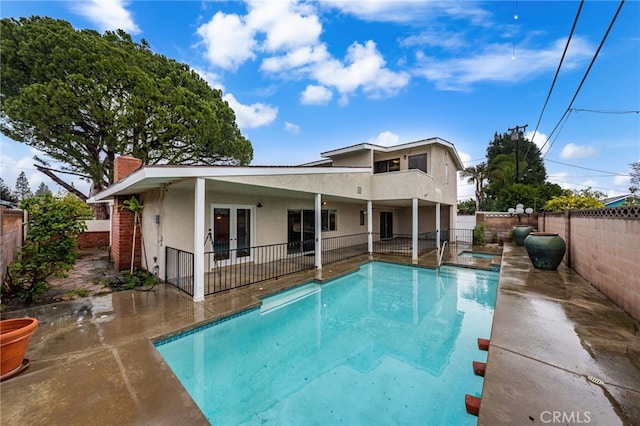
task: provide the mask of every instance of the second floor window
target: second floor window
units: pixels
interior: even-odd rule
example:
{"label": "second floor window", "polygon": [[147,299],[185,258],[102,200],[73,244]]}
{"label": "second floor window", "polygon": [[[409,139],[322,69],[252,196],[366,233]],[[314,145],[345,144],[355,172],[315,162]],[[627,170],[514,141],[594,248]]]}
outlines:
{"label": "second floor window", "polygon": [[399,157],[394,159],[385,160],[379,161],[374,162],[374,173],[383,173],[396,171],[400,171],[400,161]]}
{"label": "second floor window", "polygon": [[408,157],[408,168],[411,169],[416,169],[421,170],[426,173],[427,173],[427,154],[421,154],[417,155],[413,155]]}

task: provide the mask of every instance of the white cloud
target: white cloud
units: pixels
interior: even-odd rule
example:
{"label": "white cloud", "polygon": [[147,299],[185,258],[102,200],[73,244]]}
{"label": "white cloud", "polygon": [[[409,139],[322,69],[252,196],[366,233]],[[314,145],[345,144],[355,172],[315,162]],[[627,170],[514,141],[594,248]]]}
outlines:
{"label": "white cloud", "polygon": [[363,44],[356,42],[349,46],[343,60],[336,59],[329,53],[326,45],[320,42],[322,25],[314,7],[307,3],[290,0],[271,2],[248,0],[249,12],[243,16],[217,12],[209,22],[199,27],[197,31],[206,47],[205,56],[212,65],[233,71],[246,61],[256,59],[259,55],[270,54],[262,60],[261,71],[278,74],[283,78],[309,78],[328,89],[332,88],[340,92],[339,103],[343,105],[349,102],[348,96],[359,89],[371,97],[392,96],[409,83],[410,75],[404,71],[393,71],[386,67],[386,62],[372,39]]}
{"label": "white cloud", "polygon": [[332,7],[344,13],[351,14],[363,20],[386,22],[416,22],[416,20],[427,20],[432,16],[439,14],[449,15],[459,19],[467,19],[477,24],[487,20],[489,14],[469,1],[462,2],[452,1],[440,2],[420,0],[377,0],[359,1],[337,0],[319,0],[320,4],[326,7]]}
{"label": "white cloud", "polygon": [[312,44],[316,44],[322,31],[322,26],[312,7],[308,5],[291,0],[269,1],[247,1],[250,6],[250,11],[246,18],[247,26],[257,31],[265,33],[265,39],[262,46],[265,51],[274,51]]}
{"label": "white cloud", "polygon": [[534,136],[533,131],[529,131],[525,133],[525,137],[529,140],[533,142],[541,151],[541,156],[544,157],[549,150],[551,144],[547,142],[548,137],[545,133],[536,132]]}
{"label": "white cloud", "polygon": [[206,47],[206,57],[213,65],[218,66],[224,69],[235,70],[243,63],[247,60],[256,58],[253,50],[257,44],[254,38],[254,31],[246,25],[242,18],[235,14],[225,14],[221,12],[217,12],[209,22],[202,25],[197,29],[197,34],[202,37],[202,42]]}
{"label": "white cloud", "polygon": [[330,59],[330,55],[324,43],[312,46],[303,46],[289,51],[283,55],[266,58],[262,63],[261,70],[274,73],[293,70],[297,68],[302,68],[311,64],[321,62]]}
{"label": "white cloud", "polygon": [[287,122],[285,122],[285,130],[290,133],[295,134],[299,134],[300,130],[300,126],[293,123]]}
{"label": "white cloud", "polygon": [[614,184],[614,185],[619,186],[626,185],[631,186],[630,177],[631,176],[625,176],[617,175],[619,176],[615,176],[613,180]]}
{"label": "white cloud", "polygon": [[[516,82],[530,79],[534,77],[554,70],[565,46],[565,40],[558,40],[546,49],[530,49],[526,47],[519,47],[516,58],[512,59],[513,48],[512,44],[500,43],[487,45],[478,53],[468,57],[458,56],[448,60],[441,60],[430,57],[421,52],[416,53],[416,57],[418,65],[414,71],[415,75],[423,77],[433,82],[438,89],[445,90],[468,90],[473,83],[484,82]],[[593,50],[587,41],[578,37],[573,37],[571,44],[571,49],[563,64],[563,70],[569,70],[574,68],[583,61],[592,56]]]}
{"label": "white cloud", "polygon": [[244,105],[238,102],[232,94],[227,94],[223,96],[223,98],[235,112],[236,118],[236,122],[241,129],[254,128],[270,124],[274,121],[278,113],[278,108],[260,103],[256,103],[249,105]]}
{"label": "white cloud", "polygon": [[[37,170],[34,165],[36,162],[33,157],[37,156],[44,159],[48,158],[44,153],[33,148],[29,147],[24,144],[9,140],[2,136],[0,138],[0,174],[5,184],[12,190],[14,190],[17,179],[21,172],[24,172],[29,182],[32,192],[36,191],[41,182],[45,183],[53,193],[57,193],[62,188],[47,176]],[[78,177],[72,175],[58,174],[64,181],[74,185],[76,189],[88,195],[90,186],[87,182]],[[59,168],[58,163],[52,163],[51,168]]]}
{"label": "white cloud", "polygon": [[130,3],[124,0],[90,0],[86,2],[74,2],[72,7],[75,12],[83,16],[96,24],[103,31],[121,29],[131,34],[139,34],[141,31],[137,24],[135,23],[131,14],[125,7]]}
{"label": "white cloud", "polygon": [[405,71],[393,72],[385,67],[385,61],[373,41],[369,40],[363,45],[356,42],[349,47],[344,61],[346,65],[335,59],[331,59],[315,64],[311,72],[312,76],[324,85],[334,87],[343,94],[349,94],[361,87],[365,92],[375,96],[383,94],[392,95],[408,84],[410,77]]}
{"label": "white cloud", "polygon": [[309,105],[323,105],[328,103],[332,98],[333,94],[330,90],[323,86],[312,85],[308,85],[305,89],[301,94],[300,100],[302,104]]}
{"label": "white cloud", "polygon": [[368,143],[383,146],[390,146],[397,145],[400,140],[399,136],[389,131],[383,131],[375,137],[369,140]]}
{"label": "white cloud", "polygon": [[599,154],[596,149],[590,146],[584,145],[580,145],[569,143],[565,145],[560,154],[560,158],[567,159],[578,159],[591,158],[595,157]]}

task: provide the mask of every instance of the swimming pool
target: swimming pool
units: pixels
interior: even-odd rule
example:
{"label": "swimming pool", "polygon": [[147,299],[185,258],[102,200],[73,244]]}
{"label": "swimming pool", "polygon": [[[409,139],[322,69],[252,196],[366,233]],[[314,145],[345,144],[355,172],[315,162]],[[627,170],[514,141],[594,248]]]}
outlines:
{"label": "swimming pool", "polygon": [[497,256],[500,256],[500,254],[483,253],[467,251],[463,251],[458,254],[458,257],[466,257],[479,258],[483,258],[492,259]]}
{"label": "swimming pool", "polygon": [[157,343],[156,347],[211,423],[218,425],[263,424],[319,425],[432,424],[476,425],[477,418],[465,413],[464,394],[481,395],[482,379],[473,375],[472,360],[486,361],[486,352],[478,351],[476,338],[489,336],[499,274],[489,271],[443,266],[440,271],[371,261],[356,272],[321,285],[309,284],[264,300],[263,307],[208,327]]}

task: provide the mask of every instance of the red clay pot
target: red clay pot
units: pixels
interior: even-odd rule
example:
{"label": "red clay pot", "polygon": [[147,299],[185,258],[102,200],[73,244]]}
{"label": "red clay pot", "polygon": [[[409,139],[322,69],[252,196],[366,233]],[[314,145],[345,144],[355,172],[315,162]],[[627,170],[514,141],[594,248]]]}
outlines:
{"label": "red clay pot", "polygon": [[29,341],[35,330],[38,324],[38,320],[34,318],[19,318],[0,321],[0,374],[3,379],[8,377],[12,372],[21,368]]}

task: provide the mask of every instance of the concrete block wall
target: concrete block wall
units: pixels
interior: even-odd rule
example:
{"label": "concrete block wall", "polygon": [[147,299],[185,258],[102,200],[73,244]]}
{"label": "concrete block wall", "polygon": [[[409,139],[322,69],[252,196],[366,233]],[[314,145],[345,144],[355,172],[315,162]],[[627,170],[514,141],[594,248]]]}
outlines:
{"label": "concrete block wall", "polygon": [[636,320],[640,320],[640,207],[621,209],[617,214],[612,213],[612,209],[593,209],[592,214],[575,211],[564,214],[548,214],[540,217],[540,228],[548,232],[557,232],[567,241],[568,252],[565,258],[565,263],[602,292]]}

